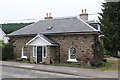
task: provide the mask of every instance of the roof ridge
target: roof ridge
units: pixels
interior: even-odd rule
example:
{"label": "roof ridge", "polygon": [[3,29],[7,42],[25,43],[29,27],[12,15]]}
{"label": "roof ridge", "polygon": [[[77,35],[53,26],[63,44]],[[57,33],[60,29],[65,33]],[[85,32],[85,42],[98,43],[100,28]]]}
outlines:
{"label": "roof ridge", "polygon": [[67,19],[76,18],[76,16],[71,16],[67,17],[57,17],[50,19],[43,19],[36,22],[43,21],[49,21],[52,20],[50,21],[55,20]]}

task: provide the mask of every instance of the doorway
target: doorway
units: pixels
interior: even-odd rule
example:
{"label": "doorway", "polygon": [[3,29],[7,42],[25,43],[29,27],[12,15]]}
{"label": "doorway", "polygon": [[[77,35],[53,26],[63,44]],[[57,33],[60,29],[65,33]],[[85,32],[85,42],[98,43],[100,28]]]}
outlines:
{"label": "doorway", "polygon": [[42,61],[42,46],[38,46],[37,49],[37,63],[43,62]]}

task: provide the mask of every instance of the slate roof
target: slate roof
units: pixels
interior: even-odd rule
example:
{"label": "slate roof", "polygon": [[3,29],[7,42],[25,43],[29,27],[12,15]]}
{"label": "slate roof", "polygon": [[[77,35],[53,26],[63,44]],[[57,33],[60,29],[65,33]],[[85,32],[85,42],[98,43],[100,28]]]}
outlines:
{"label": "slate roof", "polygon": [[82,20],[77,18],[78,17],[68,17],[70,18],[65,18],[53,19],[49,19],[41,20],[37,22],[32,24],[20,29],[9,34],[8,36],[24,35],[41,34],[50,34],[65,33],[89,33],[98,32],[97,30]]}

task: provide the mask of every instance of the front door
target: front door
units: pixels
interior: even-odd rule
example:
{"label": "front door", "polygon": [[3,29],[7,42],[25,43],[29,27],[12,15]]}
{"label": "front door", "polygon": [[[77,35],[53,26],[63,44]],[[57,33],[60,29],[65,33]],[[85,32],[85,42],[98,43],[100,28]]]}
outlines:
{"label": "front door", "polygon": [[42,46],[38,46],[37,49],[37,63],[40,63],[42,60]]}

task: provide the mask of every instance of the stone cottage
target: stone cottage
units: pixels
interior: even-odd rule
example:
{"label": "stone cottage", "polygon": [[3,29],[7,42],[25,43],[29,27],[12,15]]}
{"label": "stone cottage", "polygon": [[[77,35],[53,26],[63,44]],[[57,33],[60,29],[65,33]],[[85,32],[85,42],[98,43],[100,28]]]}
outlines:
{"label": "stone cottage", "polygon": [[[98,37],[100,33],[97,29],[94,28],[83,20],[79,18],[76,17],[60,18],[53,19],[52,17],[47,15],[44,20],[41,20],[37,22],[20,29],[8,35],[12,40],[14,47],[14,54],[15,58],[24,58],[28,59],[32,62],[49,64],[54,63],[61,63],[74,62],[83,61],[81,62],[86,63],[90,60],[94,59],[94,49],[98,40]],[[51,15],[50,13],[49,15]]]}

